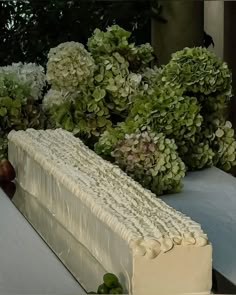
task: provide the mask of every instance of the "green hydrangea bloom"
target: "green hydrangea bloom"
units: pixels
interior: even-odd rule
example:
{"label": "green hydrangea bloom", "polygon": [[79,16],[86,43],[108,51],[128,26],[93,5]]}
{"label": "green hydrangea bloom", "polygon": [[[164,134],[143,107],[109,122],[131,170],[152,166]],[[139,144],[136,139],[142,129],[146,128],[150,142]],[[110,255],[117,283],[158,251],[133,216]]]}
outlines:
{"label": "green hydrangea bloom", "polygon": [[161,71],[161,70],[162,69],[155,66],[152,68],[146,68],[141,72],[142,76],[143,90],[148,93],[152,93],[153,92],[156,85],[159,84]]}
{"label": "green hydrangea bloom", "polygon": [[133,106],[131,108],[129,117],[138,122],[138,125],[143,125],[150,126],[154,132],[165,134],[168,138],[174,138],[177,144],[178,145],[182,145],[187,141],[194,138],[196,132],[200,129],[203,119],[200,113],[200,107],[197,98],[184,95],[183,93],[183,89],[176,89],[157,85],[149,93],[142,94],[134,100]]}
{"label": "green hydrangea bloom", "polygon": [[59,104],[55,104],[50,108],[50,112],[53,119],[56,124],[56,126],[72,132],[76,135],[81,136],[89,137],[93,136],[97,137],[107,129],[111,125],[109,110],[105,105],[102,99],[98,99],[96,95],[100,90],[97,86],[93,92],[88,89],[84,89],[80,93],[74,94],[71,97],[68,93],[65,102]]}
{"label": "green hydrangea bloom", "polygon": [[139,72],[150,65],[150,64],[154,59],[154,50],[152,46],[148,43],[137,46],[136,47],[134,43],[128,45],[130,46],[125,50],[119,50],[120,53],[126,58],[129,63],[130,67],[130,70],[134,72]]}
{"label": "green hydrangea bloom", "polygon": [[215,120],[216,129],[214,133],[215,137],[212,143],[213,150],[215,150],[215,165],[223,170],[227,171],[231,169],[232,167],[236,165],[236,141],[234,135],[234,130],[231,123],[232,122],[226,121]]}
{"label": "green hydrangea bloom", "polygon": [[108,27],[106,31],[104,32],[99,29],[95,30],[91,38],[90,37],[87,44],[89,50],[93,56],[96,61],[102,56],[109,56],[113,53],[119,53],[129,64],[129,70],[133,72],[137,72],[144,68],[148,66],[150,62],[154,59],[154,51],[152,46],[148,43],[137,46],[133,43],[130,43],[129,40],[131,33],[125,30],[116,24],[112,26]]}
{"label": "green hydrangea bloom", "polygon": [[98,69],[95,76],[95,83],[101,87],[104,92],[104,96],[106,104],[110,110],[114,113],[122,114],[121,112],[128,110],[132,101],[132,96],[138,91],[142,78],[141,74],[137,74],[130,72],[128,68],[129,66],[128,62],[117,52],[109,56],[101,57],[99,58]]}
{"label": "green hydrangea bloom", "polygon": [[112,153],[116,163],[129,175],[139,182],[145,187],[151,190],[158,195],[165,193],[178,192],[181,190],[182,186],[181,181],[185,174],[185,166],[177,153],[177,147],[174,141],[165,137],[163,134],[158,134],[148,131],[138,131],[129,135],[127,135],[117,143]]}
{"label": "green hydrangea bloom", "polygon": [[45,111],[49,110],[56,105],[60,105],[69,100],[71,100],[71,94],[68,92],[61,90],[60,91],[58,90],[50,89],[45,95],[43,101],[43,107]]}
{"label": "green hydrangea bloom", "polygon": [[231,74],[228,67],[226,63],[222,62],[216,55],[205,48],[197,47],[192,48],[186,48],[173,54],[171,60],[167,65],[163,67],[161,78],[162,82],[170,87],[174,87],[179,86],[184,88],[186,92],[195,93],[200,93],[206,95],[212,95],[213,93],[217,93],[228,92],[229,96],[231,93]]}
{"label": "green hydrangea bloom", "polygon": [[[98,142],[95,144],[94,148],[97,154],[99,154],[105,158],[109,158],[110,157],[115,145],[119,142],[118,141],[125,137],[126,134],[130,134],[135,132],[140,126],[137,122],[132,119],[127,118],[125,122],[121,122],[119,123],[114,127],[107,128],[105,132],[103,132],[99,138]],[[141,130],[142,128],[146,129],[146,127],[142,125]]]}
{"label": "green hydrangea bloom", "polygon": [[93,77],[95,69],[95,64],[93,59],[90,54],[81,43],[75,42],[66,42],[62,43],[56,47],[51,49],[48,55],[47,72],[47,81],[51,84],[53,89],[59,90],[64,89],[67,91],[73,92],[78,90],[80,86],[86,84],[89,79]]}
{"label": "green hydrangea bloom", "polygon": [[214,165],[226,171],[230,170],[232,166],[236,165],[236,143],[234,135],[234,131],[230,122],[223,119],[215,119],[213,120],[205,121],[203,125],[204,126],[201,131],[197,133],[193,141],[189,141],[185,146],[179,147],[179,153],[189,170],[196,170],[211,167]]}
{"label": "green hydrangea bloom", "polygon": [[108,55],[116,51],[121,50],[128,47],[129,43],[128,40],[131,35],[131,33],[125,30],[119,26],[118,25],[114,25],[107,28],[106,32],[104,32],[99,29],[95,29],[95,30],[92,36],[88,39],[88,43],[87,43],[89,51],[91,52],[93,56]]}
{"label": "green hydrangea bloom", "polygon": [[188,142],[185,146],[179,147],[179,153],[186,166],[188,170],[197,170],[209,167],[211,167],[214,165],[214,161],[215,153],[212,149],[210,145],[210,143],[206,138],[205,140],[192,142]]}

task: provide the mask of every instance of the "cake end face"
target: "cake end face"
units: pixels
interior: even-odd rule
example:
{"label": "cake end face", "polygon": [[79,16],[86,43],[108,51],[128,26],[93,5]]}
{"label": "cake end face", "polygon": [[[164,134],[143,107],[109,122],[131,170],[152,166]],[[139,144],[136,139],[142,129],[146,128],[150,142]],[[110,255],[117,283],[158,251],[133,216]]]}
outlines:
{"label": "cake end face", "polygon": [[165,253],[161,253],[154,259],[149,259],[146,257],[140,255],[134,256],[133,269],[132,290],[132,294],[139,295],[147,294],[152,295],[160,294],[164,295],[177,294],[203,294],[210,294],[212,285],[212,246],[209,244],[203,247],[183,246],[181,245],[173,247],[172,250]]}

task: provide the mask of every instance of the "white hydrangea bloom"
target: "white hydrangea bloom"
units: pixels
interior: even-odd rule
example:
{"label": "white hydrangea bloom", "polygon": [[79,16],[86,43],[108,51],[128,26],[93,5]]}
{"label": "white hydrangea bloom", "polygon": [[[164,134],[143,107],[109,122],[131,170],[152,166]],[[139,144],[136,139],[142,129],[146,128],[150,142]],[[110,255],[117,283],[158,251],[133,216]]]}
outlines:
{"label": "white hydrangea bloom", "polygon": [[48,110],[55,105],[59,105],[62,104],[67,101],[72,100],[73,100],[73,95],[72,95],[68,92],[62,90],[62,91],[52,89],[51,88],[45,96],[44,95],[43,104],[43,108],[46,110]]}
{"label": "white hydrangea bloom", "polygon": [[129,82],[132,89],[133,88],[135,91],[138,88],[142,80],[142,75],[140,74],[130,73],[128,77]]}
{"label": "white hydrangea bloom", "polygon": [[63,89],[74,92],[72,91],[78,90],[79,86],[87,82],[94,74],[95,67],[95,63],[91,55],[85,48],[81,43],[71,41],[63,43],[56,47],[51,49],[48,55],[47,74],[47,79],[54,89]]}
{"label": "white hydrangea bloom", "polygon": [[43,67],[34,63],[24,63],[21,62],[17,63],[13,63],[12,65],[4,67],[0,67],[0,72],[11,73],[12,73],[16,74],[19,79],[20,80],[29,83],[29,84],[31,88],[31,96],[36,100],[40,99],[42,96],[42,90],[46,83],[46,78]]}

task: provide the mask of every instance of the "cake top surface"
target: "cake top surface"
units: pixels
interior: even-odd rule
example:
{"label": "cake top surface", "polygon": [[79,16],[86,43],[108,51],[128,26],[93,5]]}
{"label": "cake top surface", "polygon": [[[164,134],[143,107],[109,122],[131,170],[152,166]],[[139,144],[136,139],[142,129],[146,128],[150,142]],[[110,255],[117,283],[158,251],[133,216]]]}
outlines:
{"label": "cake top surface", "polygon": [[134,253],[138,255],[146,255],[152,258],[156,257],[160,251],[166,252],[172,249],[176,245],[204,246],[208,244],[208,239],[202,230],[200,225],[181,213],[172,208],[148,190],[144,188],[135,181],[129,177],[118,167],[104,160],[82,143],[80,139],[76,138],[70,133],[61,129],[41,131],[40,130],[29,129],[25,131],[12,131],[9,135],[8,140],[24,150],[46,170],[56,178],[86,204],[97,217],[104,222],[128,242]]}

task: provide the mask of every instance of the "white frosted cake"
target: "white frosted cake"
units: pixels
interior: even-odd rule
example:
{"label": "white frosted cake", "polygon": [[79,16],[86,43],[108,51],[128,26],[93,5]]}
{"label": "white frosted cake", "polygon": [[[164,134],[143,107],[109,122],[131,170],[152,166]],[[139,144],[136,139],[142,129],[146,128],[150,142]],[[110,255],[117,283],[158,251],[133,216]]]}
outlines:
{"label": "white frosted cake", "polygon": [[200,225],[169,206],[129,177],[117,167],[98,156],[70,133],[60,129],[56,130],[38,131],[30,129],[26,131],[11,132],[9,136],[9,158],[16,170],[17,176],[17,193],[15,197],[15,203],[62,261],[87,291],[94,290],[101,282],[104,272],[111,272],[117,275],[124,286],[125,291],[136,295],[191,294],[209,294],[211,289],[212,255],[212,248]]}

